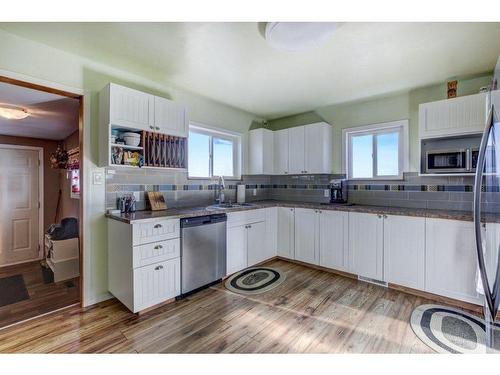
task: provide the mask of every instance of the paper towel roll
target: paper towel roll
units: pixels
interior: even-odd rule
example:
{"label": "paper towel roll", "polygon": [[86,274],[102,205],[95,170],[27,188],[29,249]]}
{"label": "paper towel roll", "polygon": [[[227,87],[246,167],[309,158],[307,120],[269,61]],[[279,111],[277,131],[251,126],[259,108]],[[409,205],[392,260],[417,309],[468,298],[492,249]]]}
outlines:
{"label": "paper towel roll", "polygon": [[237,203],[245,203],[245,185],[241,184],[237,185]]}

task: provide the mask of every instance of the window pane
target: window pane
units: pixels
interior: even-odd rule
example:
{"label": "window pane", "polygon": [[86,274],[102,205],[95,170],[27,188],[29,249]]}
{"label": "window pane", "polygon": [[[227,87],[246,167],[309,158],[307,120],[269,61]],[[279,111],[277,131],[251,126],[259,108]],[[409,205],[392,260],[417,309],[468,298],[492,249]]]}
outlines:
{"label": "window pane", "polygon": [[229,140],[213,137],[213,176],[234,176],[233,165],[233,142]]}
{"label": "window pane", "polygon": [[206,135],[194,132],[190,132],[188,142],[188,173],[190,177],[209,177],[210,149],[210,139],[208,135]]}
{"label": "window pane", "polygon": [[352,136],[351,140],[352,162],[352,178],[373,178],[373,167],[372,150],[373,146],[372,139],[372,135],[368,135]]}
{"label": "window pane", "polygon": [[395,132],[393,133],[389,133],[377,135],[377,175],[382,176],[399,176],[399,132]]}

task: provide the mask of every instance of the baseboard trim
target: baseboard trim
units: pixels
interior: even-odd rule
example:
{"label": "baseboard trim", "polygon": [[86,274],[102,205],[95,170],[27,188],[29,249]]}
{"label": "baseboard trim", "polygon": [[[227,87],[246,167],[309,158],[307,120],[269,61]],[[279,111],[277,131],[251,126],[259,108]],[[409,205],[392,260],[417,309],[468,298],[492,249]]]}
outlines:
{"label": "baseboard trim", "polygon": [[322,266],[316,265],[311,264],[300,261],[282,257],[281,256],[277,256],[265,262],[275,259],[286,261],[290,263],[298,264],[306,267],[338,275],[346,277],[357,280],[358,279],[358,275],[339,270],[327,268]]}

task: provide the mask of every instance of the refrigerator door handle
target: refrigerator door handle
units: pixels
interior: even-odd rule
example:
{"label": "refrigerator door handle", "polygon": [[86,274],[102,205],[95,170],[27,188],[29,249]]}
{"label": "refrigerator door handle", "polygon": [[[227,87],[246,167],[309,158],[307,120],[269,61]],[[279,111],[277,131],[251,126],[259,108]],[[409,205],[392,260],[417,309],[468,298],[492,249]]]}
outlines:
{"label": "refrigerator door handle", "polygon": [[492,105],[488,115],[488,119],[481,140],[475,176],[474,188],[473,211],[477,255],[480,274],[487,305],[493,318],[496,314],[496,309],[498,305],[490,288],[487,277],[481,233],[481,201],[480,201],[482,186],[483,172],[485,165],[485,157],[487,145],[491,129],[493,125],[493,113],[494,109]]}

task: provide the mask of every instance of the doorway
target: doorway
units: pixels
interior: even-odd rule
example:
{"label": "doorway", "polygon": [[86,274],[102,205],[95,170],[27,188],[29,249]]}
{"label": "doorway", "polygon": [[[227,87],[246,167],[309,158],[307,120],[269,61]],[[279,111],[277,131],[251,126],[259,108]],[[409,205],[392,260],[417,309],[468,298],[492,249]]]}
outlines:
{"label": "doorway", "polygon": [[82,294],[82,190],[81,185],[82,149],[82,130],[83,98],[78,95],[0,76],[0,328],[66,307],[80,303]]}

